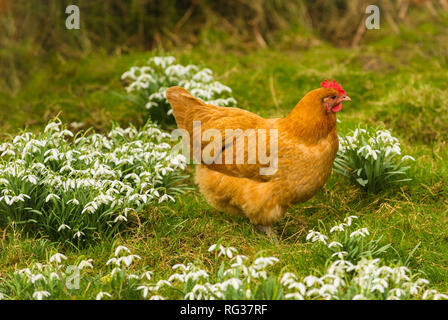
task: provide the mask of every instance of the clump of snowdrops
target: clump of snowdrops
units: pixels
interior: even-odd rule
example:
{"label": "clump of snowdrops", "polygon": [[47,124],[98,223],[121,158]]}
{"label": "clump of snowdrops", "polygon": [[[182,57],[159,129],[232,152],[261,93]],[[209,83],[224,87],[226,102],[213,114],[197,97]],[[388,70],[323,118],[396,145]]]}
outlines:
{"label": "clump of snowdrops", "polygon": [[174,196],[184,190],[185,186],[179,183],[186,176],[182,172],[186,164],[186,159],[181,155],[172,154],[168,135],[149,122],[139,130],[131,126],[125,129],[115,125],[107,135],[90,132],[79,132],[75,135],[56,119],[47,125],[44,131],[36,135],[30,132],[25,132],[0,145],[0,224],[12,223],[48,236],[54,240],[67,241],[76,244],[89,240],[96,236],[108,237],[116,233],[122,225],[127,223],[131,215],[138,214],[139,210],[150,204],[174,200]]}
{"label": "clump of snowdrops", "polygon": [[389,130],[378,128],[358,128],[347,135],[340,137],[340,147],[334,163],[334,168],[336,172],[347,177],[354,183],[371,193],[377,193],[391,185],[411,180],[407,175],[407,171],[410,167],[406,165],[409,161],[414,161],[414,158],[408,155],[401,156],[401,151],[400,144],[397,138],[392,136]]}
{"label": "clump of snowdrops", "polygon": [[126,247],[121,245],[117,246],[106,264],[100,268],[92,258],[69,264],[67,257],[60,253],[53,254],[45,264],[36,263],[30,268],[22,269],[8,275],[0,283],[0,299],[69,299],[76,297],[87,299],[235,299],[313,299],[448,299],[448,295],[429,288],[429,281],[412,272],[404,265],[388,263],[382,256],[389,246],[379,246],[379,240],[369,239],[371,233],[365,228],[355,228],[357,216],[349,216],[342,222],[331,228],[329,235],[311,229],[306,237],[312,244],[312,249],[325,255],[325,269],[302,278],[291,272],[274,273],[271,268],[280,261],[275,257],[266,257],[260,256],[252,258],[239,254],[235,247],[226,247],[219,243],[211,245],[209,251],[215,263],[212,273],[197,263],[176,264],[172,266],[173,272],[164,278],[157,278],[157,272],[142,268],[138,271],[134,271],[141,258]]}
{"label": "clump of snowdrops", "polygon": [[390,248],[390,244],[379,246],[381,238],[372,239],[369,230],[364,227],[359,227],[354,221],[359,218],[355,216],[349,216],[342,222],[330,228],[329,235],[311,229],[306,238],[314,243],[320,250],[325,260],[326,269],[321,275],[310,275],[297,282],[295,275],[285,276],[282,283],[290,289],[298,288],[295,292],[286,293],[285,297],[300,299],[348,299],[383,300],[420,299],[448,299],[448,295],[440,293],[433,289],[429,288],[429,281],[419,277],[419,273],[412,273],[405,263],[391,262],[384,258],[384,253]]}
{"label": "clump of snowdrops", "polygon": [[145,107],[149,112],[152,120],[164,124],[173,122],[172,109],[166,98],[165,94],[167,89],[172,86],[180,86],[186,89],[193,95],[201,99],[207,103],[222,106],[236,106],[236,100],[231,96],[232,90],[215,79],[211,70],[207,68],[202,69],[195,65],[191,64],[185,66],[180,64],[176,64],[176,59],[171,56],[162,56],[150,58],[147,65],[141,67],[135,66],[132,67],[122,75],[121,79],[127,82],[126,91],[131,94],[135,103]]}
{"label": "clump of snowdrops", "polygon": [[141,293],[136,289],[141,281],[150,280],[152,272],[142,271],[138,274],[131,271],[131,266],[142,257],[131,253],[129,249],[123,246],[118,246],[106,264],[101,272],[96,270],[93,259],[89,259],[77,261],[70,261],[63,253],[55,253],[44,263],[35,263],[31,267],[18,270],[7,276],[7,280],[0,281],[0,299],[26,299],[30,300],[67,299],[77,298],[86,299],[138,299]]}
{"label": "clump of snowdrops", "polygon": [[[389,263],[381,256],[391,245],[379,245],[381,239],[369,239],[370,234],[367,228],[355,228],[354,220],[359,217],[350,216],[330,229],[330,236],[310,229],[306,239],[312,241],[314,249],[323,253],[325,269],[319,273],[301,277],[291,272],[276,273],[268,270],[279,261],[276,257],[261,257],[254,259],[239,254],[234,247],[225,247],[220,244],[212,245],[209,250],[215,255],[215,272],[212,274],[191,264],[173,266],[179,272],[172,274],[168,280],[175,288],[182,291],[183,299],[320,299],[334,300],[345,299],[448,299],[448,296],[428,287],[429,281],[411,272],[406,266]],[[154,293],[162,294],[158,286]]]}

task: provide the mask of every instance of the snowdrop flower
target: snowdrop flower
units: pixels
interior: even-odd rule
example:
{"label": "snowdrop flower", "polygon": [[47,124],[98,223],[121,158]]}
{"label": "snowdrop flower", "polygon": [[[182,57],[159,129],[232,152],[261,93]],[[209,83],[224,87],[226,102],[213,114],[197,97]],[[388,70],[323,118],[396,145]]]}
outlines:
{"label": "snowdrop flower", "polygon": [[326,296],[328,300],[330,297],[331,299],[331,295],[336,293],[337,292],[337,288],[333,285],[329,284],[323,284],[319,289],[319,294],[322,296]]}
{"label": "snowdrop flower", "polygon": [[73,238],[80,238],[80,237],[85,235],[85,233],[81,231],[77,231],[74,235]]}
{"label": "snowdrop flower", "polygon": [[12,150],[7,150],[3,152],[2,153],[0,156],[3,157],[7,155],[15,156],[15,152]]}
{"label": "snowdrop flower", "polygon": [[120,261],[122,261],[116,258],[112,258],[110,259],[106,262],[106,265],[108,265],[112,263],[117,265],[118,266],[120,265]]}
{"label": "snowdrop flower", "polygon": [[72,137],[75,135],[69,130],[66,129],[62,131],[59,134],[59,136],[68,136]]}
{"label": "snowdrop flower", "polygon": [[286,285],[290,284],[291,282],[295,282],[296,279],[297,281],[297,277],[294,273],[288,272],[283,274],[281,279],[280,282],[281,284]]}
{"label": "snowdrop flower", "polygon": [[61,124],[62,123],[53,122],[51,122],[45,127],[44,132],[53,131],[57,131],[61,130],[59,128]]}
{"label": "snowdrop flower", "polygon": [[149,271],[144,272],[141,276],[141,279],[146,278],[148,281],[151,280],[153,272]]}
{"label": "snowdrop flower", "polygon": [[118,261],[123,261],[128,268],[131,265],[134,258],[137,259],[141,259],[141,257],[137,255],[132,255],[134,254],[126,256],[125,256],[118,259]]}
{"label": "snowdrop flower", "polygon": [[131,274],[127,276],[128,280],[138,280],[140,277],[139,276],[134,274]]}
{"label": "snowdrop flower", "polygon": [[41,274],[33,275],[35,274],[30,274],[29,277],[29,281],[31,281],[33,283],[38,282],[36,281],[43,280],[45,282],[46,282],[46,278]]}
{"label": "snowdrop flower", "polygon": [[[403,289],[399,288],[394,288],[389,291],[389,296],[393,296],[398,298],[404,295],[405,295],[405,291]],[[424,300],[424,297],[423,298]]]}
{"label": "snowdrop flower", "polygon": [[54,280],[55,279],[60,280],[60,279],[59,275],[55,272],[52,272],[50,275],[50,280]]}
{"label": "snowdrop flower", "polygon": [[13,196],[10,200],[10,204],[12,204],[18,202],[25,202],[25,198],[30,199],[30,196],[29,196],[25,194],[21,194],[17,196]]}
{"label": "snowdrop flower", "polygon": [[280,260],[274,257],[259,257],[261,258],[257,258],[254,262],[254,267],[257,269],[263,269],[270,265],[272,265]]}
{"label": "snowdrop flower", "polygon": [[344,228],[344,224],[340,224],[336,226],[335,226],[330,229],[330,233],[334,233],[332,232],[337,231],[343,232],[345,230]]}
{"label": "snowdrop flower", "polygon": [[422,298],[424,300],[429,299],[430,297],[435,295],[436,293],[437,295],[437,291],[433,289],[429,289],[427,290],[423,293]]}
{"label": "snowdrop flower", "polygon": [[448,295],[440,293],[436,293],[435,295],[434,293],[434,300],[448,300]]}
{"label": "snowdrop flower", "polygon": [[303,296],[306,292],[306,288],[304,284],[300,282],[295,282],[295,281],[291,283],[290,283],[288,287],[289,290],[293,289],[298,290],[298,293]]}
{"label": "snowdrop flower", "polygon": [[419,290],[421,287],[415,283],[411,283],[409,286],[409,291],[411,295],[417,295],[419,291]]}
{"label": "snowdrop flower", "polygon": [[45,202],[48,202],[53,199],[57,199],[60,200],[60,197],[58,195],[51,193],[50,192],[46,198]]}
{"label": "snowdrop flower", "polygon": [[41,300],[45,297],[49,297],[50,295],[51,294],[47,291],[35,291],[33,294],[33,298],[35,298],[37,300]]}
{"label": "snowdrop flower", "polygon": [[384,293],[385,288],[380,284],[374,284],[371,288],[370,290],[373,292],[376,291],[380,291],[378,292]]}
{"label": "snowdrop flower", "polygon": [[66,260],[67,258],[66,256],[60,253],[58,253],[54,254],[54,255],[50,257],[50,262],[55,262],[59,264],[62,260]]}
{"label": "snowdrop flower", "polygon": [[309,232],[306,238],[306,240],[307,240],[311,239],[313,243],[314,242],[319,241],[324,243],[325,245],[326,243],[326,239],[328,239],[328,237],[324,235],[323,236],[320,232],[312,230],[309,230]]}
{"label": "snowdrop flower", "polygon": [[226,290],[228,286],[232,286],[235,290],[238,290],[243,284],[241,280],[236,278],[232,278],[227,280],[222,283],[223,290]]}
{"label": "snowdrop flower", "polygon": [[333,272],[339,269],[337,268],[341,268],[344,270],[350,271],[354,269],[355,267],[350,261],[342,260],[337,260],[332,264],[328,270],[329,273],[335,273]]}
{"label": "snowdrop flower", "polygon": [[28,268],[23,268],[25,269],[21,269],[17,271],[17,273],[22,275],[24,274],[28,276],[31,276],[32,274],[31,270]]}
{"label": "snowdrop flower", "polygon": [[209,276],[207,272],[203,270],[197,270],[199,271],[192,272],[185,274],[185,282],[186,282],[191,279],[194,281],[196,281],[200,278],[208,278]]}
{"label": "snowdrop flower", "polygon": [[[185,271],[188,269],[187,266],[185,266],[184,264],[176,264],[174,266],[172,266],[172,268],[173,270],[176,270],[176,269],[181,269]],[[212,251],[214,248],[213,246],[215,246],[216,247],[216,245],[213,245],[212,247],[210,247],[210,249],[208,251]],[[213,247],[213,249],[212,248]]]}
{"label": "snowdrop flower", "polygon": [[350,238],[357,236],[359,236],[366,237],[364,236],[369,235],[369,233],[367,229],[368,228],[363,228],[358,230],[357,230],[353,232],[350,234]]}
{"label": "snowdrop flower", "polygon": [[312,275],[308,275],[310,276],[306,276],[303,280],[308,287],[311,287],[315,284],[323,285],[322,279],[321,281],[320,278],[317,277]]}
{"label": "snowdrop flower", "polygon": [[346,217],[344,220],[345,225],[347,226],[351,226],[352,222],[352,219],[358,219],[358,217],[353,215],[353,216]]}
{"label": "snowdrop flower", "polygon": [[244,264],[244,260],[248,261],[248,257],[243,255],[236,255],[236,256],[232,258],[232,260],[236,260],[236,261],[235,265],[240,265]]}
{"label": "snowdrop flower", "polygon": [[402,157],[401,161],[403,161],[410,160],[415,161],[415,158],[411,157],[413,156],[406,155]]}
{"label": "snowdrop flower", "polygon": [[228,258],[232,258],[233,256],[233,252],[235,252],[236,254],[237,250],[236,249],[232,247],[229,247],[225,249],[225,254]]}
{"label": "snowdrop flower", "polygon": [[140,286],[136,288],[138,289],[136,290],[140,290],[142,291],[142,295],[144,299],[145,298],[148,296],[149,292],[153,290],[153,287],[151,286]]}
{"label": "snowdrop flower", "polygon": [[114,219],[114,223],[118,223],[116,222],[121,221],[127,222],[128,221],[127,217],[126,217],[123,215],[119,215]]}
{"label": "snowdrop flower", "polygon": [[429,285],[430,282],[428,280],[421,278],[417,280],[416,283],[416,284],[420,286]]}
{"label": "snowdrop flower", "polygon": [[161,196],[163,197],[160,197],[158,202],[160,203],[167,200],[171,200],[171,201],[175,202],[175,199],[171,196],[169,194],[165,194],[163,195]]}
{"label": "snowdrop flower", "polygon": [[93,266],[92,263],[93,259],[89,259],[87,260],[83,260],[79,263],[78,268],[80,270],[81,270],[86,267],[92,268],[93,270]]}
{"label": "snowdrop flower", "polygon": [[195,299],[199,300],[200,299],[204,296],[205,299],[208,295],[208,289],[205,285],[197,284],[193,287],[192,291],[185,296],[185,299],[191,299],[189,300]]}
{"label": "snowdrop flower", "polygon": [[377,155],[381,153],[380,152],[379,150],[373,150],[371,146],[369,145],[365,145],[358,150],[358,154],[360,154],[365,150],[367,151],[365,156],[366,158],[366,160],[369,156],[373,157],[374,160],[377,160]]}
{"label": "snowdrop flower", "polygon": [[61,224],[57,230],[59,232],[63,230],[68,229],[69,229],[70,231],[71,227],[65,224]]}
{"label": "snowdrop flower", "polygon": [[158,105],[158,103],[151,101],[147,103],[146,102],[145,108],[149,110],[154,107],[157,107]]}
{"label": "snowdrop flower", "polygon": [[175,273],[176,274],[171,275],[168,279],[168,281],[172,282],[174,281],[185,282],[185,275],[183,275]]}
{"label": "snowdrop flower", "polygon": [[35,175],[28,175],[27,178],[29,182],[35,185],[38,183],[37,178]]}
{"label": "snowdrop flower", "polygon": [[330,256],[332,257],[336,256],[340,259],[343,259],[345,255],[346,257],[348,254],[349,253],[345,251],[341,251],[339,252],[334,253]]}
{"label": "snowdrop flower", "polygon": [[121,245],[119,246],[115,249],[114,255],[117,257],[120,253],[122,251],[126,251],[124,252],[130,253],[130,250],[126,247]]}
{"label": "snowdrop flower", "polygon": [[138,69],[137,67],[130,67],[132,68],[128,71],[122,74],[121,79],[123,80],[129,78],[133,80],[135,80],[137,79],[136,72]]}
{"label": "snowdrop flower", "polygon": [[[219,248],[219,252],[218,256],[223,255],[227,254],[226,253],[226,248],[224,246],[220,245],[219,244],[218,250]],[[214,251],[217,247],[217,244],[214,244],[210,246],[208,250],[210,252]]]}
{"label": "snowdrop flower", "polygon": [[106,292],[101,292],[103,291],[99,292],[96,296],[96,300],[103,300],[101,299],[105,296],[111,298],[111,294],[110,294]]}
{"label": "snowdrop flower", "polygon": [[154,57],[149,60],[149,64],[154,63],[154,65],[160,67],[164,69],[168,66],[173,64],[175,62],[175,58],[171,56],[167,56],[165,57]]}
{"label": "snowdrop flower", "polygon": [[72,199],[68,201],[67,200],[67,205],[71,203],[75,204],[73,205],[78,205],[81,203],[76,199],[74,198]]}
{"label": "snowdrop flower", "polygon": [[341,247],[343,247],[342,243],[335,241],[331,242],[328,246],[328,248],[332,248],[336,246]]}
{"label": "snowdrop flower", "polygon": [[82,211],[81,214],[82,212],[82,214],[86,212],[90,214],[96,213],[95,212],[97,208],[96,208],[92,205],[86,205]]}

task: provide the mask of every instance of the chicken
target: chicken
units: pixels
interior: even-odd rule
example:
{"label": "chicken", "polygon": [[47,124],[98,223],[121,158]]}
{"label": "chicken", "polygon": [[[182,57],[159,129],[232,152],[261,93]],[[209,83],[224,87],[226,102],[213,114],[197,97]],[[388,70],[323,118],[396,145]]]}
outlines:
{"label": "chicken", "polygon": [[336,128],[336,113],[341,110],[343,101],[351,100],[336,81],[322,81],[320,88],[311,91],[305,95],[285,118],[265,119],[253,113],[237,108],[221,107],[209,105],[194,97],[181,87],[171,87],[166,92],[166,96],[171,105],[178,128],[185,131],[190,139],[190,152],[197,163],[195,181],[210,205],[220,211],[238,215],[245,215],[260,230],[269,234],[273,223],[281,218],[284,212],[290,205],[307,201],[325,184],[331,172],[333,163],[339,146]]}

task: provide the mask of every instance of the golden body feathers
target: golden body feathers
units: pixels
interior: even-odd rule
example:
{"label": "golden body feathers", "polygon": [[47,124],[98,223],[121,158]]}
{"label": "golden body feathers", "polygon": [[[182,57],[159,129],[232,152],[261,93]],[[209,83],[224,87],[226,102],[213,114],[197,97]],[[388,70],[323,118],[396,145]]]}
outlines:
{"label": "golden body feathers", "polygon": [[[201,137],[210,128],[222,134],[221,146],[223,152],[211,153],[214,163],[203,161],[197,165],[195,180],[204,196],[212,206],[221,211],[233,214],[245,215],[256,225],[269,226],[281,217],[285,209],[292,204],[307,201],[324,185],[330,175],[338,147],[338,139],[336,131],[336,115],[332,112],[328,112],[322,105],[322,99],[329,95],[337,93],[335,89],[327,88],[316,89],[310,92],[299,102],[286,118],[266,119],[242,109],[208,105],[188,93],[184,88],[172,87],[167,90],[167,99],[171,104],[178,127],[188,131],[192,140],[200,133]],[[261,143],[266,143],[265,150],[270,151],[272,129],[279,135],[273,152],[268,152],[270,159],[276,159],[276,169],[270,174],[261,174],[261,169],[266,168],[268,164],[259,162],[259,153],[255,152],[257,161],[249,161],[252,149],[259,148]],[[230,140],[225,138],[228,129],[254,130],[244,136],[241,132]],[[241,158],[238,164],[237,140],[245,141],[243,149],[239,149]],[[201,121],[200,131],[194,132],[193,121]],[[211,140],[200,143],[201,151],[205,151]],[[255,135],[256,144],[251,146],[248,142],[251,135]],[[258,129],[265,129],[266,135],[261,137]],[[227,164],[226,157],[234,160]],[[216,159],[221,158],[221,164]]]}

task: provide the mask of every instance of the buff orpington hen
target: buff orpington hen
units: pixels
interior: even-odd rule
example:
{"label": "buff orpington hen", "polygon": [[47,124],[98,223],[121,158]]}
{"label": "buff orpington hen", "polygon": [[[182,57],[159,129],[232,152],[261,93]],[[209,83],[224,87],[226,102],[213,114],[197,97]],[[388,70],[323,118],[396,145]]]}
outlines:
{"label": "buff orpington hen", "polygon": [[166,92],[166,96],[171,105],[178,128],[188,133],[190,149],[197,163],[195,181],[210,205],[222,212],[247,216],[258,229],[270,235],[271,224],[281,218],[284,212],[290,205],[307,201],[325,184],[330,174],[339,145],[336,127],[336,113],[342,109],[342,102],[351,100],[339,84],[333,80],[324,80],[319,88],[308,92],[285,118],[265,119],[255,114],[238,108],[220,107],[207,104],[180,87],[171,87]]}

